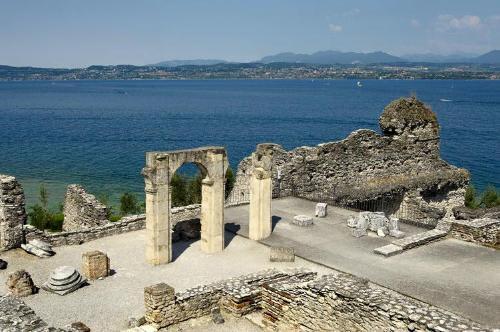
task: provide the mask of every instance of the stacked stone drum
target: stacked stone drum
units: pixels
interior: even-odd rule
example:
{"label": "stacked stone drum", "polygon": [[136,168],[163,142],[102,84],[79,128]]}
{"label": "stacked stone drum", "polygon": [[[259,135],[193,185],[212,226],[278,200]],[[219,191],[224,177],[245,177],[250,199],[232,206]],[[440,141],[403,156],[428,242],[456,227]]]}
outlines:
{"label": "stacked stone drum", "polygon": [[51,274],[47,282],[43,284],[42,289],[61,295],[65,295],[74,291],[81,287],[86,281],[75,268],[68,266],[62,266],[55,269]]}

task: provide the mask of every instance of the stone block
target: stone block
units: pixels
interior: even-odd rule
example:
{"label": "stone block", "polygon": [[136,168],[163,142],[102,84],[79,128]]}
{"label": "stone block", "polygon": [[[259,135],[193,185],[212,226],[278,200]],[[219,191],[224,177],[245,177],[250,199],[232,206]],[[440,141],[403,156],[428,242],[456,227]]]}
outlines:
{"label": "stone block", "polygon": [[74,291],[75,291],[86,283],[86,281],[75,268],[68,266],[62,266],[55,269],[51,274],[46,282],[41,286],[44,290],[55,293],[59,295],[65,295]]}
{"label": "stone block", "polygon": [[347,226],[353,228],[357,227],[357,218],[356,218],[353,216],[349,216],[347,220]]}
{"label": "stone block", "polygon": [[315,209],[315,216],[321,218],[326,217],[327,213],[327,203],[317,203]]}
{"label": "stone block", "polygon": [[90,280],[94,280],[105,277],[109,276],[110,270],[110,262],[109,258],[105,253],[98,251],[91,251],[83,254],[82,257],[83,260],[82,265],[82,272],[85,277]]}
{"label": "stone block", "polygon": [[52,248],[50,244],[45,242],[38,239],[33,239],[27,244],[22,244],[21,247],[27,252],[42,258],[53,256],[55,253]]}
{"label": "stone block", "polygon": [[374,253],[388,257],[401,253],[403,250],[403,248],[399,246],[392,244],[390,244],[385,246],[374,249]]}
{"label": "stone block", "polygon": [[389,233],[390,236],[392,237],[399,238],[397,239],[402,238],[405,236],[405,233],[399,230],[390,230]]}
{"label": "stone block", "polygon": [[294,248],[282,247],[271,247],[270,254],[270,261],[273,262],[294,262],[295,258]]}
{"label": "stone block", "polygon": [[389,230],[399,230],[399,219],[395,217],[390,217],[388,226]]}
{"label": "stone block", "polygon": [[358,228],[354,228],[356,229],[352,229],[352,236],[357,238],[368,235],[366,229]]}
{"label": "stone block", "polygon": [[385,237],[388,233],[387,228],[385,227],[380,227],[377,231],[377,235],[380,237]]}
{"label": "stone block", "polygon": [[313,225],[313,218],[308,216],[302,215],[296,215],[292,220],[292,224],[302,227],[308,227]]}
{"label": "stone block", "polygon": [[37,288],[34,284],[32,279],[29,273],[24,270],[19,270],[10,274],[7,279],[6,285],[9,292],[15,296],[22,297],[28,296],[37,292]]}

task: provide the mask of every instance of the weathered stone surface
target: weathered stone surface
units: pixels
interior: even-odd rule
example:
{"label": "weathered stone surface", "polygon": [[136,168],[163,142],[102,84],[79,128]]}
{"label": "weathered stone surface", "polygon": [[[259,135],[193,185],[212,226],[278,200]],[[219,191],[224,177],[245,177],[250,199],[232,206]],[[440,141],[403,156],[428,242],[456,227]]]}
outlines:
{"label": "weathered stone surface", "polygon": [[297,226],[304,227],[309,227],[313,225],[314,224],[313,219],[314,218],[304,215],[298,215],[294,216],[291,222],[293,224]]}
{"label": "weathered stone surface", "polygon": [[[380,125],[385,135],[381,136],[373,131],[364,129],[353,132],[344,140],[326,143],[313,147],[299,147],[289,152],[278,146],[274,148],[272,173],[273,197],[298,196],[335,205],[348,206],[368,211],[365,205],[375,206],[372,210],[384,211],[387,215],[435,226],[438,219],[450,214],[453,207],[463,205],[465,189],[469,180],[468,171],[451,166],[440,158],[439,149],[439,128],[431,110],[414,98],[406,98],[390,104],[381,116]],[[249,157],[241,161],[238,167],[234,192],[248,197],[250,178],[254,168]]]}
{"label": "weathered stone surface", "polygon": [[321,218],[326,217],[327,213],[327,203],[317,203],[315,207],[315,216]]}
{"label": "weathered stone surface", "polygon": [[489,208],[481,208],[473,209],[463,206],[458,206],[453,208],[453,214],[456,220],[467,220],[485,218],[500,219],[500,206]]}
{"label": "weathered stone surface", "polygon": [[405,233],[399,230],[390,230],[389,233],[390,236],[393,237],[397,238],[398,239],[403,238],[405,235]]}
{"label": "weathered stone surface", "polygon": [[374,253],[382,255],[388,257],[398,254],[404,251],[402,247],[392,244],[390,244],[385,246],[374,249]]}
{"label": "weathered stone surface", "polygon": [[55,269],[51,274],[46,282],[41,286],[44,290],[55,293],[59,295],[65,295],[74,291],[84,285],[86,281],[75,268],[68,266],[62,266]]}
{"label": "weathered stone surface", "polygon": [[107,277],[110,273],[110,261],[108,257],[105,253],[98,251],[92,251],[82,254],[82,272],[85,277],[90,280],[94,280]]}
{"label": "weathered stone surface", "polygon": [[3,270],[7,268],[8,264],[7,262],[1,259],[0,260],[0,270]]}
{"label": "weathered stone surface", "polygon": [[6,175],[0,174],[0,251],[16,248],[20,246],[23,242],[23,226],[27,220],[27,215],[25,209],[25,199],[24,192],[22,187],[15,177]]}
{"label": "weathered stone surface", "polygon": [[382,227],[377,230],[377,235],[380,237],[385,237],[387,234],[385,227]]}
{"label": "weathered stone surface", "polygon": [[0,296],[0,331],[5,332],[23,332],[27,331],[42,332],[76,332],[71,329],[63,329],[51,327],[39,317],[35,313],[32,309],[25,304],[22,300],[8,295]]}
{"label": "weathered stone surface", "polygon": [[361,228],[356,228],[351,230],[353,231],[351,232],[352,236],[357,238],[362,237],[367,235],[366,227],[365,229]]}
{"label": "weathered stone surface", "polygon": [[145,324],[146,322],[145,317],[143,316],[139,317],[130,317],[128,320],[128,326],[129,328],[133,328],[141,326]]}
{"label": "weathered stone surface", "polygon": [[63,230],[68,231],[73,231],[89,229],[98,226],[102,226],[108,223],[107,216],[107,210],[106,206],[96,199],[94,195],[87,193],[83,187],[79,185],[73,184],[68,186],[65,198],[64,207],[64,215]]}
{"label": "weathered stone surface", "polygon": [[364,211],[359,213],[357,217],[350,216],[347,220],[348,227],[353,227],[356,229],[351,232],[354,237],[360,237],[366,235],[368,230],[377,233],[378,236],[383,237],[387,235],[398,237],[404,236],[404,233],[398,231],[399,227],[399,219],[391,216],[391,219],[386,218],[384,212],[374,212]]}
{"label": "weathered stone surface", "polygon": [[66,328],[76,332],[91,332],[91,329],[81,322],[74,322],[67,326]]}
{"label": "weathered stone surface", "polygon": [[54,255],[56,253],[52,250],[52,246],[49,243],[42,241],[38,239],[33,239],[27,244],[21,244],[21,247],[27,252],[42,258],[50,257]]}
{"label": "weathered stone surface", "polygon": [[295,260],[295,253],[294,248],[286,247],[271,247],[270,250],[270,261],[273,262],[294,262]]}
{"label": "weathered stone surface", "polygon": [[36,293],[37,289],[33,282],[29,273],[24,270],[19,270],[10,274],[8,278],[6,283],[8,291],[15,296],[22,297],[31,295]]}

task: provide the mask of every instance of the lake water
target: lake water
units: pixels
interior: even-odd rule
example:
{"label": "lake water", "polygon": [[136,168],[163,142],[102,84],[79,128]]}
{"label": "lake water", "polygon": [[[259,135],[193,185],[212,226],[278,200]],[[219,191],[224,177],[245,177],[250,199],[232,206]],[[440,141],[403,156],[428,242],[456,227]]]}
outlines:
{"label": "lake water", "polygon": [[129,191],[143,195],[143,180],[140,174],[146,151],[188,148],[206,145],[221,145],[226,147],[233,168],[261,142],[276,142],[288,149],[342,139],[352,131],[363,127],[379,131],[378,118],[384,107],[393,99],[414,93],[432,107],[437,114],[441,127],[441,148],[443,158],[452,164],[470,169],[474,183],[480,190],[490,183],[500,188],[500,81],[433,81],[365,80],[361,89],[352,80],[318,81],[278,81],[222,80],[218,81],[57,81],[0,82],[0,173],[15,175],[23,183],[30,205],[36,200],[36,193],[40,183],[44,182],[49,191],[52,205],[63,199],[66,184],[80,183],[97,194],[108,192],[115,200],[122,192]]}

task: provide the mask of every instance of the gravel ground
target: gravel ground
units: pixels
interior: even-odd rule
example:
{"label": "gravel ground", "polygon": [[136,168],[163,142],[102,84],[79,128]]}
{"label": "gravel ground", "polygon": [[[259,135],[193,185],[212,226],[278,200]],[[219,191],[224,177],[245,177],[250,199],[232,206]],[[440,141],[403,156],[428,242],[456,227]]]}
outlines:
{"label": "gravel ground", "polygon": [[[111,268],[115,271],[111,276],[103,280],[92,281],[89,285],[65,296],[61,296],[41,290],[38,294],[25,298],[25,302],[34,309],[37,314],[49,324],[58,327],[62,327],[72,322],[81,321],[91,328],[93,332],[104,331],[119,331],[127,328],[128,318],[142,316],[144,312],[143,295],[144,287],[160,282],[166,282],[178,290],[184,289],[269,268],[306,267],[321,274],[334,273],[334,271],[298,258],[295,263],[269,263],[269,248],[261,244],[226,232],[227,248],[220,254],[206,254],[201,251],[199,241],[191,242],[178,242],[174,244],[174,253],[175,261],[170,264],[154,267],[147,264],[144,258],[145,230],[95,240],[78,246],[55,247],[57,254],[50,258],[43,259],[30,255],[19,249],[2,253],[1,258],[9,262],[8,269],[0,271],[0,294],[6,293],[5,282],[9,273],[19,269],[26,269],[32,276],[35,284],[40,285],[45,281],[53,269],[62,265],[69,265],[80,269],[82,253],[92,250],[100,250],[107,253],[111,261]],[[227,326],[213,326],[214,331],[236,330],[243,331],[254,331],[254,326],[249,321],[229,321]],[[209,330],[210,326],[188,327],[183,331],[194,330]]]}

